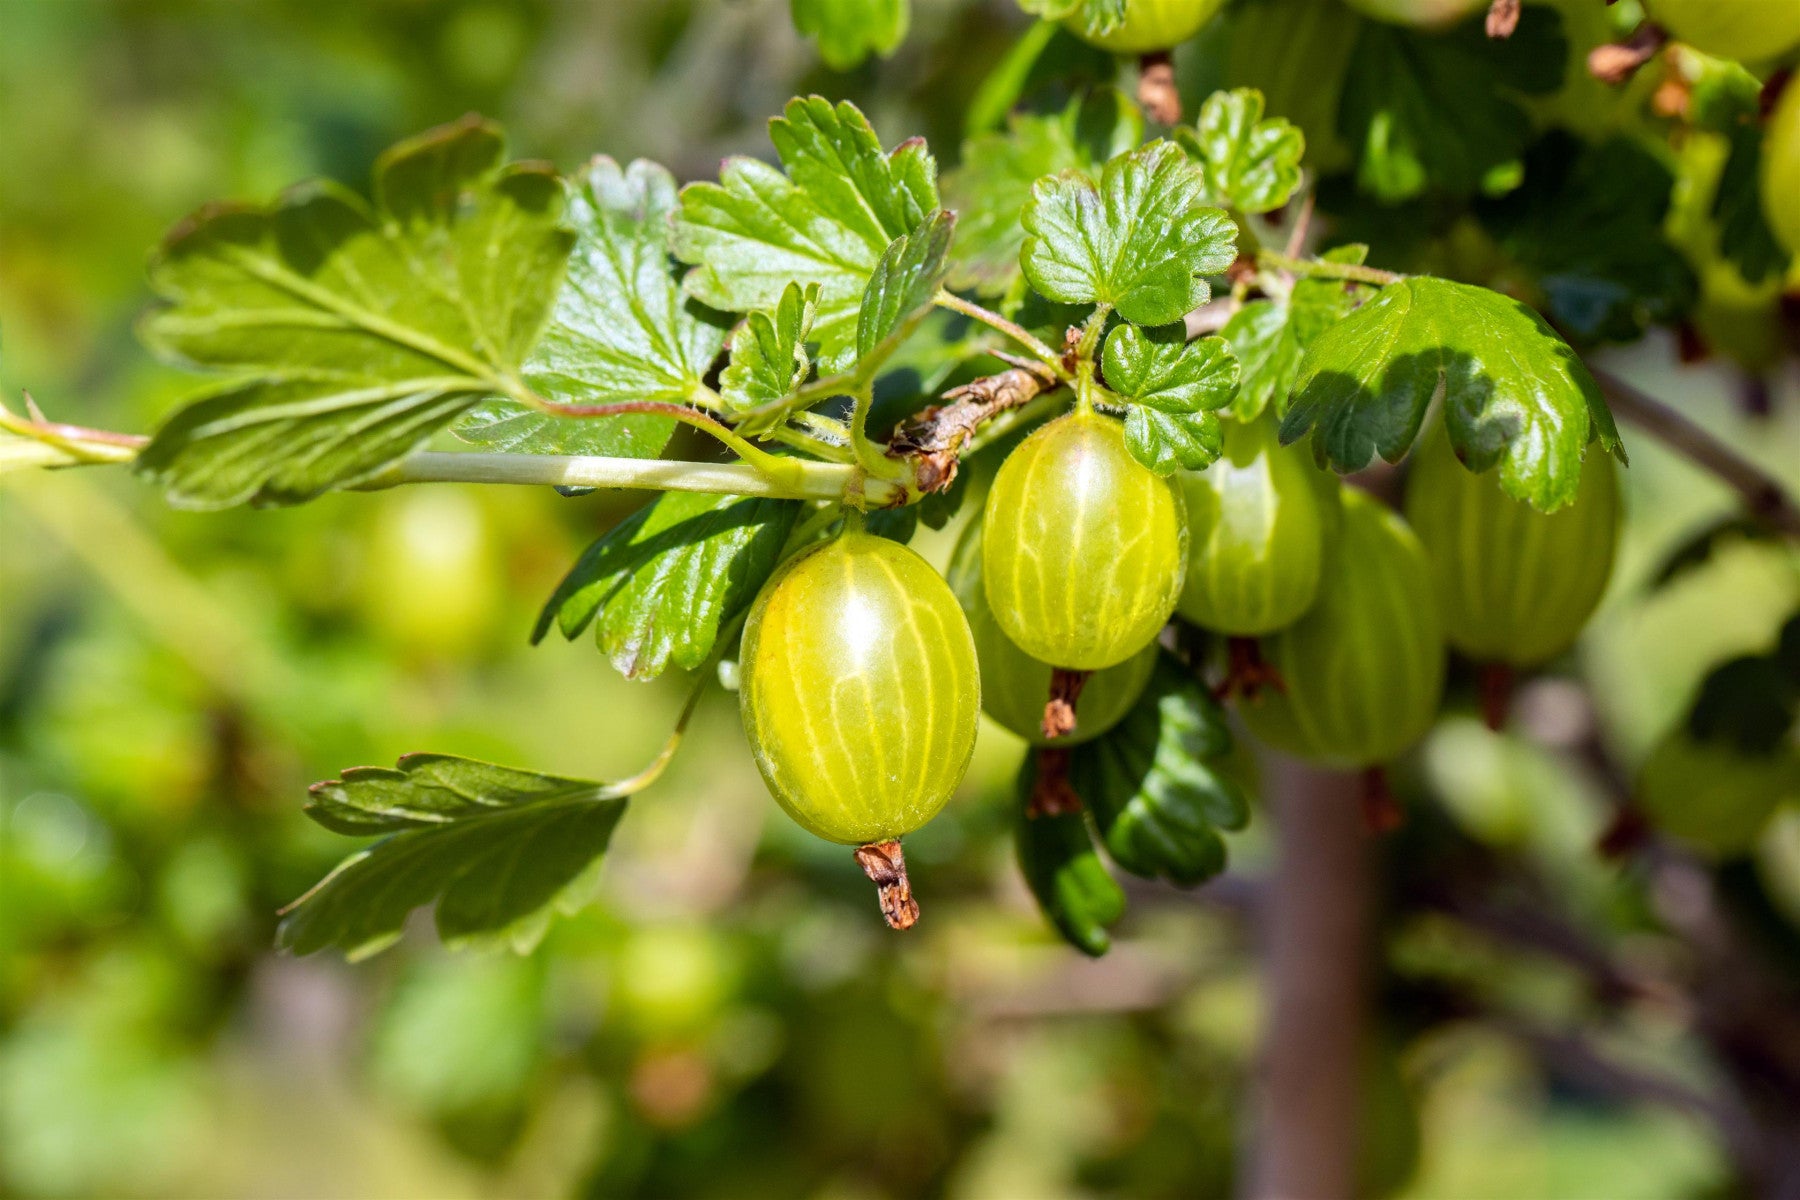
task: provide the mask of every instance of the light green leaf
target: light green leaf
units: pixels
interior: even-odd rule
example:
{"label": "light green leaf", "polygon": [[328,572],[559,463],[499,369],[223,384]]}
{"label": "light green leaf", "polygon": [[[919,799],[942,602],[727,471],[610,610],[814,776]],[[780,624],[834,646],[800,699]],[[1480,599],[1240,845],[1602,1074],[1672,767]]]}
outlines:
{"label": "light green leaf", "polygon": [[373,955],[397,940],[411,911],[435,904],[438,934],[451,946],[502,941],[527,950],[542,936],[554,911],[568,912],[589,900],[599,862],[626,803],[613,785],[540,774],[452,756],[423,754],[400,758],[396,769],[360,766],[313,787],[307,814],[328,829],[353,836],[390,835],[349,858],[286,910],[276,938],[279,948],[303,955],[335,945],[353,960]]}
{"label": "light green leaf", "polygon": [[556,176],[540,166],[503,167],[504,147],[498,127],[473,117],[400,144],[376,163],[374,207],[334,184],[312,184],[290,191],[271,208],[211,207],[174,230],[151,266],[151,284],[166,303],[144,322],[144,339],[167,359],[231,373],[232,379],[178,410],[137,459],[137,469],[183,507],[296,503],[367,478],[409,452],[484,396],[520,389],[519,366],[539,336],[574,236],[559,226],[565,202]]}
{"label": "light green leaf", "polygon": [[1136,460],[1160,476],[1168,476],[1180,469],[1201,470],[1216,461],[1222,451],[1223,430],[1217,415],[1212,411],[1166,412],[1143,405],[1134,405],[1126,416],[1125,437],[1127,448]]}
{"label": "light green leaf", "polygon": [[785,171],[742,156],[726,161],[719,184],[699,183],[684,187],[674,229],[674,253],[693,267],[684,281],[689,294],[716,308],[739,312],[773,308],[790,282],[819,284],[820,294],[813,334],[820,344],[819,369],[823,374],[844,371],[854,362],[857,315],[870,276],[893,240],[912,231],[938,208],[935,163],[920,139],[909,140],[886,155],[863,115],[846,101],[835,106],[817,96],[790,101],[783,116],[771,122],[771,136]]}
{"label": "light green leaf", "polygon": [[1093,816],[1109,855],[1123,869],[1146,878],[1161,877],[1182,886],[1194,886],[1224,870],[1227,849],[1219,832],[1242,829],[1248,820],[1248,805],[1242,792],[1218,767],[1233,745],[1223,712],[1207,687],[1167,655],[1162,655],[1141,699],[1120,723],[1102,737],[1071,750],[1069,780]]}
{"label": "light green leaf", "polygon": [[[1240,386],[1229,409],[1232,419],[1249,423],[1271,405],[1277,416],[1284,415],[1305,350],[1319,334],[1353,310],[1361,286],[1331,279],[1303,278],[1296,281],[1288,295],[1249,302],[1231,317],[1220,333],[1231,346],[1241,368]],[[1361,264],[1367,247],[1355,245],[1333,249],[1321,257],[1327,261]]]}
{"label": "light green leaf", "polygon": [[1092,168],[1137,145],[1143,136],[1143,117],[1135,104],[1115,87],[1102,87],[1053,114],[1012,113],[1005,132],[986,133],[965,143],[959,168],[945,179],[947,199],[958,215],[950,286],[989,296],[1006,294],[1020,278],[1020,252],[1025,236],[1020,217],[1036,180],[1071,168]]}
{"label": "light green leaf", "polygon": [[1216,460],[1222,449],[1222,429],[1213,411],[1229,403],[1238,383],[1238,365],[1225,341],[1215,336],[1188,343],[1184,326],[1179,323],[1145,330],[1126,324],[1112,331],[1104,346],[1103,367],[1108,388],[1131,405],[1126,420],[1126,442],[1135,459],[1161,476],[1180,468],[1199,470]]}
{"label": "light green leaf", "polygon": [[1074,20],[1085,33],[1092,36],[1103,36],[1111,33],[1124,23],[1128,0],[1019,0],[1020,7],[1025,11],[1048,20]]}
{"label": "light green leaf", "polygon": [[[738,416],[764,406],[775,406],[806,381],[811,366],[807,343],[816,314],[819,294],[818,284],[789,284],[772,312],[752,312],[731,337],[731,359],[721,376],[721,395],[729,413]],[[740,425],[741,433],[763,432],[760,425]]]}
{"label": "light green leaf", "polygon": [[1074,169],[1037,181],[1021,217],[1027,235],[1020,254],[1023,271],[1030,285],[1049,299],[1072,304],[1110,303],[1125,319],[1140,325],[1169,325],[1211,297],[1206,276],[1222,273],[1235,257],[1236,228],[1222,210],[1207,205],[1200,170],[1174,143],[1158,140],[1106,162],[1098,182]]}
{"label": "light green leaf", "polygon": [[1200,165],[1210,202],[1246,213],[1264,213],[1283,207],[1300,184],[1305,141],[1302,131],[1283,117],[1264,119],[1264,96],[1252,87],[1215,92],[1203,103],[1195,128],[1179,127],[1173,136]]}
{"label": "light green leaf", "polygon": [[802,505],[795,501],[668,492],[616,526],[586,550],[546,604],[531,638],[535,645],[555,622],[571,641],[593,622],[600,648],[620,672],[633,679],[653,679],[671,665],[694,670],[713,652],[720,629],[744,611],[773,570]]}
{"label": "light green leaf", "polygon": [[816,39],[821,59],[832,69],[840,72],[852,69],[872,53],[885,57],[893,52],[905,38],[910,20],[909,0],[791,0],[791,14],[796,28],[801,34]]}
{"label": "light green leaf", "polygon": [[1573,500],[1587,443],[1592,437],[1624,463],[1625,455],[1610,413],[1584,363],[1534,311],[1510,298],[1483,288],[1420,275],[1392,283],[1316,339],[1303,360],[1280,438],[1285,445],[1313,430],[1315,455],[1344,473],[1363,469],[1376,454],[1396,463],[1412,443],[1434,397],[1441,395],[1450,442],[1463,462],[1476,473],[1497,467],[1504,492],[1549,513]]}
{"label": "light green leaf", "polygon": [[866,378],[929,313],[945,277],[954,224],[954,215],[939,211],[927,218],[918,228],[890,244],[871,275],[859,312],[857,334],[858,372]]}
{"label": "light green leaf", "polygon": [[[703,381],[725,342],[727,321],[683,296],[678,267],[669,256],[670,217],[677,204],[676,184],[665,167],[641,159],[622,169],[612,158],[598,157],[568,187],[568,218],[578,234],[566,277],[545,331],[523,369],[526,381],[540,396],[557,403],[594,404],[639,400],[687,404],[708,393]],[[669,418],[639,415],[575,420],[537,411],[513,400],[491,399],[454,428],[458,436],[477,445],[514,452],[649,457],[660,455],[675,426]]]}

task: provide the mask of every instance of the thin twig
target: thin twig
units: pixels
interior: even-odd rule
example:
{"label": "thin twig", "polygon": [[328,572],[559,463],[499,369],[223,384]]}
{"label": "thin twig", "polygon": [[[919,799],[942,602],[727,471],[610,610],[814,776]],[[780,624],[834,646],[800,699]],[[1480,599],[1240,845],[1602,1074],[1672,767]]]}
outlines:
{"label": "thin twig", "polygon": [[1034,365],[1015,367],[950,390],[943,397],[950,403],[923,409],[896,433],[891,444],[894,453],[915,459],[914,474],[920,491],[931,492],[947,487],[955,476],[961,454],[982,424],[1001,413],[1025,405],[1056,383],[1054,376]]}
{"label": "thin twig", "polygon": [[1021,326],[999,314],[946,290],[940,290],[935,301],[938,305],[974,319],[1008,336],[1025,348],[1063,380],[1070,381],[1073,377],[1063,363],[1061,355]]}
{"label": "thin twig", "polygon": [[1614,411],[1719,479],[1739,494],[1750,513],[1788,537],[1800,539],[1800,508],[1777,479],[1751,462],[1682,413],[1604,369],[1590,368]]}

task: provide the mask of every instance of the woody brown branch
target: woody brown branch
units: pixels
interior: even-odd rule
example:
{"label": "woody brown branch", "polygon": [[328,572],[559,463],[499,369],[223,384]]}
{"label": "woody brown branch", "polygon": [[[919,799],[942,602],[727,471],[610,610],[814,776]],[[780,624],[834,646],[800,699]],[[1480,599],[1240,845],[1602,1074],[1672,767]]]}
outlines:
{"label": "woody brown branch", "polygon": [[945,393],[946,404],[929,407],[914,416],[894,434],[889,453],[917,459],[916,476],[921,492],[941,491],[954,481],[961,452],[983,423],[1006,411],[1028,403],[1057,382],[1047,369],[1022,362],[1008,370],[972,381]]}

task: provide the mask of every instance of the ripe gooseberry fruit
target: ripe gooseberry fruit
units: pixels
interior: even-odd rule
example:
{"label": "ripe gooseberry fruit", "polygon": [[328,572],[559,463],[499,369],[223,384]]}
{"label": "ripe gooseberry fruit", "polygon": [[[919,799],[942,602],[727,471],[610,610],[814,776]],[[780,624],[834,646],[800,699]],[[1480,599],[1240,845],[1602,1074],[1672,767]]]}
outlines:
{"label": "ripe gooseberry fruit", "polygon": [[884,917],[899,929],[917,919],[897,839],[925,824],[942,809],[960,782],[972,756],[979,708],[979,676],[973,639],[958,602],[943,579],[917,554],[896,543],[852,527],[833,540],[784,564],[758,595],[745,625],[741,658],[740,712],[755,760],[775,801],[802,827],[827,840],[860,847],[857,859],[881,887]]}
{"label": "ripe gooseberry fruit", "polygon": [[[1800,84],[1789,82],[1770,117],[1765,130],[1761,179],[1763,210],[1773,230],[1790,251],[1800,255]],[[1794,16],[1800,21],[1800,5],[1794,5]]]}
{"label": "ripe gooseberry fruit", "polygon": [[1065,20],[1065,26],[1078,37],[1099,48],[1118,54],[1138,54],[1170,48],[1190,38],[1224,6],[1225,0],[1125,0],[1124,22],[1104,34],[1092,32],[1086,23],[1082,9]]}
{"label": "ripe gooseberry fruit", "polygon": [[1316,473],[1299,447],[1280,447],[1271,419],[1226,423],[1222,457],[1202,472],[1182,472],[1189,526],[1190,546],[1185,583],[1176,610],[1196,625],[1234,636],[1260,636],[1289,625],[1309,608],[1317,595],[1322,560],[1324,519]]}
{"label": "ripe gooseberry fruit", "polygon": [[1477,474],[1462,466],[1440,421],[1415,456],[1403,510],[1426,551],[1448,642],[1475,660],[1521,667],[1538,665],[1569,649],[1595,609],[1610,577],[1618,533],[1619,498],[1616,475],[1606,454],[1597,451],[1586,460],[1574,502],[1548,515],[1504,494],[1494,472]]}
{"label": "ripe gooseberry fruit", "polygon": [[1773,59],[1800,42],[1800,6],[1788,0],[1656,0],[1645,5],[1651,17],[1677,39],[1713,56],[1751,62]]}
{"label": "ripe gooseberry fruit", "polygon": [[1035,746],[1068,746],[1088,741],[1107,731],[1125,716],[1142,692],[1155,665],[1157,649],[1153,641],[1123,662],[1095,673],[1081,688],[1073,731],[1053,739],[1044,735],[1042,723],[1053,671],[1051,666],[1026,654],[1001,631],[988,604],[981,573],[983,522],[979,513],[965,529],[956,546],[946,578],[960,602],[974,638],[982,680],[981,699],[983,710],[1000,725]]}
{"label": "ripe gooseberry fruit", "polygon": [[1172,613],[1184,580],[1187,537],[1185,502],[1175,481],[1156,476],[1130,456],[1120,422],[1083,407],[1038,429],[1010,454],[997,473],[985,505],[982,571],[985,593],[999,629],[1030,657],[1064,669],[1096,671],[1125,661],[1155,638]]}
{"label": "ripe gooseberry fruit", "polygon": [[1445,650],[1426,556],[1416,536],[1399,516],[1360,492],[1345,489],[1336,536],[1328,540],[1318,600],[1298,622],[1262,641],[1263,656],[1281,675],[1286,688],[1240,709],[1253,732],[1277,748],[1332,767],[1368,767],[1392,759],[1426,732],[1436,713],[1443,685]]}
{"label": "ripe gooseberry fruit", "polygon": [[1800,761],[1787,746],[1770,755],[1753,755],[1725,741],[1700,741],[1678,728],[1660,740],[1642,765],[1636,791],[1640,807],[1653,824],[1664,833],[1713,856],[1728,857],[1749,850],[1783,798],[1800,798]]}
{"label": "ripe gooseberry fruit", "polygon": [[1487,6],[1490,0],[1345,0],[1349,7],[1366,16],[1385,22],[1421,28],[1441,28],[1454,23]]}

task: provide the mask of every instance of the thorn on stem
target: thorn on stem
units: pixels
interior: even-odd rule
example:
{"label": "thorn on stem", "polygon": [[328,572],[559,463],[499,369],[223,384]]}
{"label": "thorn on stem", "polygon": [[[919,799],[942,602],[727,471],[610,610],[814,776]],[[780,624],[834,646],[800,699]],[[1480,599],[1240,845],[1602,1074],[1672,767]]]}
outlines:
{"label": "thorn on stem", "polygon": [[1145,114],[1154,121],[1167,126],[1179,124],[1182,117],[1181,99],[1176,84],[1171,52],[1166,49],[1145,54],[1140,57],[1137,99]]}
{"label": "thorn on stem", "polygon": [[1066,736],[1075,730],[1077,719],[1077,706],[1080,694],[1092,673],[1088,671],[1054,668],[1050,677],[1049,692],[1041,723],[1042,734],[1049,740]]}
{"label": "thorn on stem", "polygon": [[1079,814],[1082,808],[1082,801],[1068,780],[1069,751],[1061,748],[1042,748],[1037,751],[1035,775],[1032,788],[1026,802],[1026,814],[1029,818]]}
{"label": "thorn on stem", "polygon": [[888,926],[896,930],[907,930],[915,924],[920,914],[919,906],[912,893],[900,842],[896,839],[862,845],[854,850],[854,858],[865,874],[877,887],[881,912]]}
{"label": "thorn on stem", "polygon": [[1365,823],[1371,834],[1384,835],[1398,829],[1404,822],[1404,814],[1392,790],[1385,768],[1375,765],[1364,771],[1362,776],[1360,800]]}

